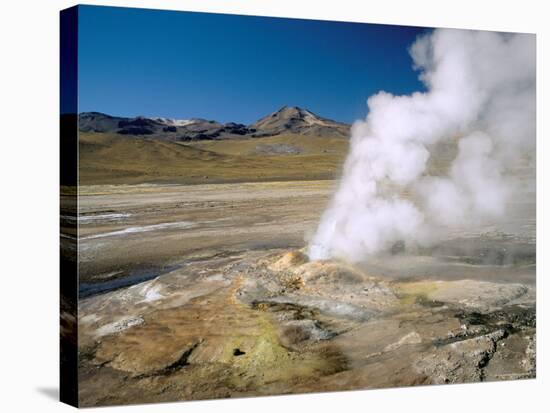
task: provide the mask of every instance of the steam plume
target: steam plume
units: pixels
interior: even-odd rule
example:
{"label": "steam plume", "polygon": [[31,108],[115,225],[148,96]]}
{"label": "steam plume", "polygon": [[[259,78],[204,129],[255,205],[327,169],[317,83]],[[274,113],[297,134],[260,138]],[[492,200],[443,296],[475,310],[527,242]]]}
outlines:
{"label": "steam plume", "polygon": [[518,189],[518,182],[512,171],[522,163],[529,162],[535,148],[535,40],[533,35],[439,29],[416,40],[409,51],[428,91],[407,96],[396,96],[382,91],[368,99],[368,118],[353,125],[349,152],[338,189],[323,216],[309,247],[310,259],[342,258],[354,261],[363,260],[392,246],[402,240],[407,246],[428,245],[454,227],[466,228],[505,218],[509,202]]}

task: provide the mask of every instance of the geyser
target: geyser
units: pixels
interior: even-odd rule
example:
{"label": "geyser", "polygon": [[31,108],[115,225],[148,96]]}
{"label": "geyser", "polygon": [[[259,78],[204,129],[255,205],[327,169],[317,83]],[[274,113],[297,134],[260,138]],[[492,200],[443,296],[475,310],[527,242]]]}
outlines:
{"label": "geyser", "polygon": [[[352,261],[361,261],[402,241],[408,246],[431,244],[454,228],[470,228],[504,219],[511,199],[521,186],[514,171],[521,165],[534,166],[535,136],[535,35],[439,29],[416,40],[409,51],[427,91],[399,97],[382,91],[368,99],[369,112],[365,120],[353,124],[349,155],[345,162],[341,182],[321,220],[308,248],[309,259],[343,258]],[[447,164],[434,173],[431,167],[442,147],[453,148]]]}

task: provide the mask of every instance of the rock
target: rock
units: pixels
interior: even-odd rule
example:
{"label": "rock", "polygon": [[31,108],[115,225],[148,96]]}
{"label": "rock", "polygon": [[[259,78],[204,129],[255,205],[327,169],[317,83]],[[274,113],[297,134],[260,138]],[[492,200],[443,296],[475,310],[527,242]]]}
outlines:
{"label": "rock", "polygon": [[370,280],[367,276],[359,270],[351,266],[339,262],[319,261],[312,261],[300,266],[301,267],[295,269],[295,272],[301,276],[307,283],[313,283],[318,284],[323,283],[358,284]]}
{"label": "rock", "polygon": [[459,383],[482,381],[484,377],[483,369],[496,352],[498,341],[505,337],[506,334],[504,330],[498,330],[488,334],[452,343],[437,349],[427,355],[422,356],[414,363],[414,367],[422,374],[426,375],[432,384]]}
{"label": "rock", "polygon": [[[498,283],[465,279],[456,281],[426,281],[403,283],[397,286],[404,298],[408,297],[413,299],[450,305],[486,313],[506,305],[520,301],[524,304],[534,304],[534,294],[531,294],[531,287],[522,284]],[[521,300],[524,297],[531,297],[531,300]]]}
{"label": "rock", "polygon": [[304,150],[301,148],[293,145],[287,144],[258,144],[255,149],[255,153],[260,154],[272,155],[273,154],[281,154],[292,155],[301,154]]}
{"label": "rock", "polygon": [[422,342],[422,338],[420,336],[417,332],[414,331],[404,336],[398,341],[394,343],[387,345],[384,349],[385,352],[390,351],[396,350],[397,349],[404,345],[416,344],[420,344]]}
{"label": "rock", "polygon": [[120,129],[117,133],[123,135],[151,135],[155,132],[154,131],[148,128],[144,127],[125,127],[124,129]]}
{"label": "rock", "polygon": [[499,342],[495,353],[488,364],[485,369],[484,376],[484,380],[504,380],[534,377],[536,373],[535,362],[534,341],[529,333],[522,332],[510,335]]}
{"label": "rock", "polygon": [[139,325],[144,323],[144,318],[137,316],[139,317],[134,317],[124,318],[120,320],[104,325],[98,328],[95,333],[98,338],[102,336],[121,332],[128,329]]}
{"label": "rock", "polygon": [[289,270],[293,270],[297,267],[307,262],[308,260],[307,256],[301,251],[291,251],[282,255],[280,258],[267,267],[272,271],[277,272]]}
{"label": "rock", "polygon": [[289,347],[298,344],[306,342],[312,343],[332,338],[335,334],[321,327],[319,323],[310,319],[306,319],[302,320],[291,320],[283,323],[282,326],[280,336],[281,343],[285,346]]}

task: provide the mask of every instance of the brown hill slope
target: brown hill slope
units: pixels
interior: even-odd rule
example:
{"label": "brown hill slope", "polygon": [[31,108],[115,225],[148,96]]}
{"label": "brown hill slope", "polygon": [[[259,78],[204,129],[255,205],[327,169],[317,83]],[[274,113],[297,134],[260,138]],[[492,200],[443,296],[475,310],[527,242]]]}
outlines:
{"label": "brown hill slope", "polygon": [[99,184],[128,184],[166,182],[193,184],[191,183],[242,182],[288,180],[334,179],[338,173],[347,150],[348,140],[339,138],[314,139],[310,136],[294,135],[281,135],[259,139],[255,138],[187,143],[179,143],[141,137],[133,137],[110,133],[81,132],[79,140],[79,180],[82,185]]}

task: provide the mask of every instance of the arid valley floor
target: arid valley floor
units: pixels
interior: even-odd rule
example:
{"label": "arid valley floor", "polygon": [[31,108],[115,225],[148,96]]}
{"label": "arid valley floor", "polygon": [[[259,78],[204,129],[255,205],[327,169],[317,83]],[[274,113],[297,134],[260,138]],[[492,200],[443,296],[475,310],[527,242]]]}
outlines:
{"label": "arid valley floor", "polygon": [[85,406],[263,395],[530,378],[535,376],[535,220],[516,222],[511,216],[512,232],[486,227],[475,233],[456,232],[432,250],[408,254],[398,251],[356,266],[336,261],[308,262],[303,250],[336,184],[333,180],[205,184],[84,185],[79,191],[79,241],[80,301],[78,306],[80,402]]}

